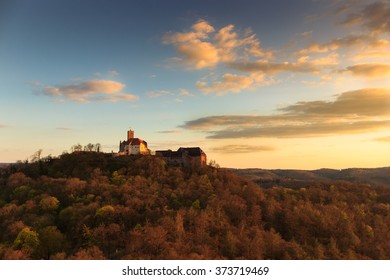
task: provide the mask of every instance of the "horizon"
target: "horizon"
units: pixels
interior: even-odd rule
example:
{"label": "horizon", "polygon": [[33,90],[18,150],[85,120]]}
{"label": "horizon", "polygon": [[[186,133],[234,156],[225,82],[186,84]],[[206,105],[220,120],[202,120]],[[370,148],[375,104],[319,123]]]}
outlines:
{"label": "horizon", "polygon": [[[331,170],[342,171],[352,169],[385,169],[390,168],[390,166],[365,167],[349,167],[340,169],[336,168],[332,168],[324,167],[313,169],[307,169],[285,168],[274,168],[252,167],[242,167],[238,168],[236,167],[232,167],[220,166],[218,162],[211,163],[212,160],[207,162],[207,165],[217,164],[219,168],[223,169],[244,170],[263,170],[274,171],[279,170],[290,171],[288,170],[295,171],[308,171]],[[50,156],[53,158],[60,158],[64,154],[68,153],[87,152],[110,154],[113,152],[109,152],[99,151],[101,152],[93,151],[87,151],[83,150],[81,151],[65,151],[59,155],[52,155],[50,154],[46,156]],[[0,165],[9,165],[27,162],[28,163],[32,163],[35,161],[30,160],[34,155],[28,157],[24,160],[18,160],[15,162],[0,162]],[[151,151],[151,154],[145,155],[137,155],[140,156],[155,156],[154,151]],[[133,155],[118,155],[121,156],[135,156]],[[43,155],[40,160],[45,158]],[[115,151],[114,154],[118,154]],[[184,147],[179,147],[182,148]]]}
{"label": "horizon", "polygon": [[76,144],[101,143],[103,152],[118,151],[120,141],[124,140],[130,126],[135,132],[135,137],[145,140],[152,151],[197,146],[207,154],[208,161],[214,160],[223,168],[295,169],[302,170],[389,167],[390,124],[390,1],[355,0],[329,1],[298,0],[291,6],[282,1],[224,1],[222,8],[220,2],[167,0],[163,2],[150,0],[135,3],[123,0],[105,1],[59,1],[39,0],[32,2],[17,0],[1,2],[0,50],[2,82],[0,86],[0,163],[10,163],[27,159],[38,150],[43,149],[42,156],[59,156]]}

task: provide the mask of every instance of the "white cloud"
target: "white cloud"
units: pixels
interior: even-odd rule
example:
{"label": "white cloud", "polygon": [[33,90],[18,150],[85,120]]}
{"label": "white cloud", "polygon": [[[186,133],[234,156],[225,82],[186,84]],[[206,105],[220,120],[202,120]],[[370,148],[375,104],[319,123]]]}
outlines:
{"label": "white cloud", "polygon": [[109,70],[108,72],[108,76],[113,77],[120,75],[119,74],[119,72],[115,70]]}
{"label": "white cloud", "polygon": [[179,91],[178,96],[186,96],[190,97],[195,96],[189,92],[189,91],[185,89],[179,88]]}
{"label": "white cloud", "polygon": [[148,96],[152,98],[154,98],[164,96],[171,96],[175,94],[171,92],[166,90],[157,90],[155,91],[151,91],[147,93]]}
{"label": "white cloud", "polygon": [[180,87],[177,91],[161,90],[157,90],[148,92],[147,95],[151,98],[157,98],[165,96],[175,97],[177,97],[172,100],[177,103],[182,103],[183,101],[182,97],[190,97],[195,96],[188,91],[188,90],[181,88]]}

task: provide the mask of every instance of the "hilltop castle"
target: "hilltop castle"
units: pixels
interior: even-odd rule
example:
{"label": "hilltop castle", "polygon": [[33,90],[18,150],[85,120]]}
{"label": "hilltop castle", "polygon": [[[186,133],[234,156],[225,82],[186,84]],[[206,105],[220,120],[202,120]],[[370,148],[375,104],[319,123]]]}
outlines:
{"label": "hilltop castle", "polygon": [[[188,166],[192,165],[203,166],[207,164],[207,157],[200,147],[180,147],[177,151],[167,150],[162,150],[156,151],[155,155],[163,159],[168,165],[175,166]],[[151,153],[150,149],[148,149],[147,142],[139,138],[134,138],[134,131],[130,129],[127,133],[127,140],[120,141],[118,155],[150,155]]]}
{"label": "hilltop castle", "polygon": [[147,146],[147,142],[139,138],[134,138],[134,131],[130,129],[127,133],[127,140],[123,141],[120,141],[118,154],[121,155],[146,155],[150,154],[150,151]]}

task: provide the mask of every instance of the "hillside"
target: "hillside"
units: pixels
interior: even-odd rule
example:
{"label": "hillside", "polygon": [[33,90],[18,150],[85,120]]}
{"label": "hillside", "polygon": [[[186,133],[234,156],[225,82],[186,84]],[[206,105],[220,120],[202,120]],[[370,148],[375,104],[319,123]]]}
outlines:
{"label": "hillside", "polygon": [[[227,170],[214,168],[209,166],[181,168],[167,166],[164,161],[152,156],[132,157],[128,156],[112,157],[108,154],[93,152],[79,152],[63,155],[58,158],[47,158],[31,163],[16,164],[0,170],[0,259],[390,259],[390,188],[369,186],[337,181],[328,184],[316,184],[292,188],[276,185],[265,188]],[[275,173],[264,170],[264,176],[272,179]],[[312,178],[314,173],[303,173],[301,179]]]}
{"label": "hillside", "polygon": [[260,184],[264,187],[271,187],[275,185],[290,187],[310,186],[314,184],[333,184],[339,182],[347,182],[360,185],[379,186],[390,187],[390,167],[384,167],[382,168],[354,168],[338,170],[334,169],[304,170],[286,170],[244,169],[229,169],[229,171],[244,177],[256,183]]}

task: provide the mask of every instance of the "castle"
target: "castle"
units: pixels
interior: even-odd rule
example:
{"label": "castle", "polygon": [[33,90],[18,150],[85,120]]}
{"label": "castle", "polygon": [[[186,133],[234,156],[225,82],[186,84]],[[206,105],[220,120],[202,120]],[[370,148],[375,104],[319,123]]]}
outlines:
{"label": "castle", "polygon": [[189,147],[185,148],[181,147],[176,151],[168,150],[164,150],[156,151],[156,156],[163,158],[168,165],[177,166],[190,166],[192,165],[203,166],[207,164],[207,157],[205,153],[198,147]]}
{"label": "castle", "polygon": [[150,154],[150,151],[147,146],[147,142],[139,138],[134,138],[134,131],[130,129],[127,133],[127,140],[123,141],[120,141],[118,154],[121,155],[146,155]]}
{"label": "castle", "polygon": [[[185,147],[187,148],[180,147],[177,151],[167,150],[160,150],[155,152],[155,156],[160,158],[164,160],[168,165],[175,166],[189,166],[194,165],[199,166],[203,166],[207,164],[207,157],[200,147]],[[127,133],[127,140],[120,141],[118,155],[150,155],[151,153],[150,149],[148,149],[147,142],[139,138],[134,138],[134,131],[130,129]]]}

